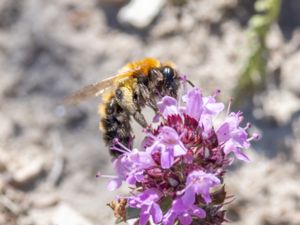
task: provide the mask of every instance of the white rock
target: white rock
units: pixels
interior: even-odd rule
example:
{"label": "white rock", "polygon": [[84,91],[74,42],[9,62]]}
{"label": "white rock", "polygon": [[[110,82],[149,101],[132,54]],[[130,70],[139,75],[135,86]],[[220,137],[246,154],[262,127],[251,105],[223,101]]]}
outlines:
{"label": "white rock", "polygon": [[92,223],[86,218],[81,215],[75,210],[68,205],[64,203],[63,203],[58,206],[57,207],[53,215],[52,222],[52,224],[65,225],[92,225]]}
{"label": "white rock", "polygon": [[300,52],[297,53],[293,55],[294,56],[289,57],[285,63],[283,63],[282,72],[282,83],[283,87],[291,91],[300,97]]}
{"label": "white rock", "polygon": [[284,124],[288,122],[291,118],[291,117],[296,111],[300,109],[300,100],[294,95],[290,92],[285,90],[275,90],[268,92],[268,93],[264,100],[265,104],[264,103],[263,108],[265,115],[275,118],[277,122],[281,123],[279,124]]}
{"label": "white rock", "polygon": [[26,166],[20,169],[13,174],[13,180],[16,185],[25,185],[35,179],[43,172],[44,166],[44,162],[41,158],[40,160],[36,159],[37,160],[33,161]]}
{"label": "white rock", "polygon": [[59,196],[53,193],[48,193],[50,194],[36,194],[31,197],[32,200],[31,201],[33,207],[42,209],[45,208],[53,206],[55,206],[60,200]]}
{"label": "white rock", "polygon": [[0,119],[1,123],[0,130],[0,144],[5,143],[9,138],[13,132],[13,127],[11,119],[6,116],[6,115],[1,112],[0,113]]}
{"label": "white rock", "polygon": [[132,1],[121,9],[118,15],[118,19],[123,23],[127,23],[130,24],[135,27],[140,28],[144,28],[148,26],[159,13],[161,9],[165,2],[165,0],[132,0]]}

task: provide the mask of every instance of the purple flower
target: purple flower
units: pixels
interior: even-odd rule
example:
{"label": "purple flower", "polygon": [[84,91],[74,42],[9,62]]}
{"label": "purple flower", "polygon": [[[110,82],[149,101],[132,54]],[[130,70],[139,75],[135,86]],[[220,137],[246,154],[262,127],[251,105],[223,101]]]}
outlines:
{"label": "purple flower", "polygon": [[210,188],[215,186],[221,183],[219,179],[215,175],[207,173],[204,172],[200,170],[197,170],[190,173],[187,178],[186,186],[184,196],[183,194],[182,199],[185,205],[193,205],[195,202],[195,195],[197,195],[201,194],[201,195],[206,203],[210,203],[211,201],[210,193],[209,192]]}
{"label": "purple flower", "polygon": [[186,206],[183,202],[181,198],[176,198],[173,202],[172,206],[166,214],[163,219],[162,225],[174,225],[177,218],[179,220],[182,225],[190,225],[192,222],[192,217],[194,216],[200,218],[205,218],[206,216],[206,212],[201,208],[194,205],[192,205]]}
{"label": "purple flower", "polygon": [[155,164],[150,153],[149,152],[145,152],[133,150],[133,151],[124,154],[119,156],[118,158],[114,160],[113,165],[118,176],[110,181],[108,185],[108,189],[112,191],[120,187],[123,181],[127,181],[127,183],[133,185],[138,181],[138,182],[142,181],[144,177],[143,172],[144,174],[144,169],[152,166],[155,165]]}
{"label": "purple flower", "polygon": [[218,114],[223,111],[224,107],[224,103],[217,103],[214,96],[202,97],[202,94],[198,88],[193,88],[184,96],[183,97],[183,101],[186,102],[184,113],[195,119],[199,122],[200,117],[204,115],[209,115],[213,116]]}
{"label": "purple flower", "polygon": [[139,208],[140,210],[139,225],[146,225],[150,218],[154,221],[155,225],[156,224],[160,223],[163,217],[163,214],[158,203],[157,203],[163,195],[156,189],[152,188],[145,191],[136,196],[129,197],[128,200],[128,205],[133,208]]}
{"label": "purple flower", "polygon": [[178,106],[177,104],[177,100],[172,97],[168,96],[166,96],[162,98],[162,99],[157,105],[164,118],[167,118],[168,116],[175,115],[179,114]]}
{"label": "purple flower", "polygon": [[186,106],[184,112],[186,114],[198,121],[199,121],[201,115],[203,110],[203,104],[202,95],[198,88],[194,88],[188,92],[184,97],[183,95],[183,101],[186,102]]}
{"label": "purple flower", "polygon": [[180,138],[177,133],[174,129],[170,127],[164,126],[159,129],[159,133],[157,137],[154,137],[155,139],[154,143],[149,147],[145,150],[152,152],[150,153],[160,152],[161,154],[161,164],[162,168],[167,169],[171,167],[174,161],[174,158],[186,154],[187,150],[183,144],[180,140]]}
{"label": "purple flower", "polygon": [[207,97],[203,97],[204,109],[204,110],[203,114],[210,115],[214,116],[217,115],[224,110],[224,104],[222,103],[217,103],[215,97],[213,96],[209,96]]}
{"label": "purple flower", "polygon": [[[223,183],[223,177],[226,171],[226,167],[231,164],[232,159],[229,155],[232,151],[238,159],[248,161],[249,159],[241,150],[250,147],[250,141],[259,138],[256,134],[249,138],[247,131],[249,125],[243,128],[240,124],[242,120],[241,113],[230,113],[216,130],[214,125],[215,117],[224,110],[224,104],[216,101],[219,90],[211,96],[204,97],[198,88],[193,88],[182,97],[183,105],[179,104],[176,99],[166,95],[157,105],[159,112],[152,121],[158,122],[154,128],[151,124],[143,131],[147,134],[139,151],[129,149],[118,142],[112,149],[121,153],[113,163],[117,174],[110,183],[110,189],[117,189],[125,180],[130,186],[133,196],[127,197],[127,203],[121,211],[121,215],[126,214],[126,207],[138,208],[140,212],[139,219],[139,225],[146,225],[149,221],[157,224],[170,225],[179,224],[183,225],[198,224],[222,224],[225,220],[223,206],[226,202],[226,192],[224,188],[213,188]],[[167,211],[164,216],[160,206]]]}
{"label": "purple flower", "polygon": [[245,154],[240,150],[243,148],[249,148],[250,144],[248,139],[248,135],[245,128],[240,127],[239,125],[242,120],[241,113],[239,112],[237,113],[231,113],[220,126],[217,130],[216,132],[218,139],[219,143],[224,145],[224,152],[227,156],[230,152],[233,152],[238,159],[249,162],[249,159],[246,154]]}
{"label": "purple flower", "polygon": [[164,97],[158,104],[161,114],[165,119],[173,115],[178,115],[182,117],[185,115],[187,115],[197,121],[203,130],[203,138],[208,137],[212,130],[213,126],[212,117],[218,115],[224,108],[224,104],[216,102],[215,96],[203,97],[202,98],[202,94],[198,88],[192,88],[187,94],[182,97],[183,101],[187,104],[183,107],[179,107],[176,99],[168,96]]}

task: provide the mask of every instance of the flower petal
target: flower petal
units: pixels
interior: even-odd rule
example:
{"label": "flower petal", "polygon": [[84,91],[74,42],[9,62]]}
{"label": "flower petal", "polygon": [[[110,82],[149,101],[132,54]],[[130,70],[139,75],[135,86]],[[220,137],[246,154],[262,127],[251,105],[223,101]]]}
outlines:
{"label": "flower petal", "polygon": [[163,219],[163,220],[162,224],[165,225],[174,225],[174,223],[176,219],[177,218],[176,213],[173,212],[171,208],[165,215]]}
{"label": "flower petal", "polygon": [[151,207],[150,213],[154,222],[156,223],[154,224],[159,224],[161,221],[163,217],[163,214],[161,209],[159,205],[155,203],[152,205],[152,209]]}
{"label": "flower petal", "polygon": [[224,109],[224,105],[225,104],[216,102],[216,101],[215,97],[211,96],[207,96],[209,97],[203,97],[204,111],[203,113],[206,114],[212,115],[216,115],[223,111]]}
{"label": "flower petal", "polygon": [[162,151],[161,154],[161,166],[163,169],[167,169],[171,167],[174,160],[174,155],[173,157],[172,149],[171,151],[165,150],[166,151]]}
{"label": "flower petal", "polygon": [[236,158],[243,161],[248,162],[250,162],[250,160],[248,156],[239,149],[235,150],[237,151],[234,151]]}
{"label": "flower petal", "polygon": [[185,204],[183,205],[189,206],[194,204],[195,200],[195,193],[192,187],[188,187],[185,191],[185,192],[181,199],[183,200],[181,201]]}
{"label": "flower petal", "polygon": [[139,224],[140,225],[146,225],[149,220],[150,215],[149,212],[149,206],[143,206],[141,209],[140,213]]}
{"label": "flower petal", "polygon": [[169,96],[164,96],[161,101],[157,103],[159,110],[164,117],[165,118],[166,118],[171,115],[178,114],[179,114],[177,103],[177,101],[176,99]]}
{"label": "flower petal", "polygon": [[122,183],[122,180],[120,179],[114,179],[110,181],[109,182],[107,186],[107,188],[109,191],[113,191],[120,187]]}
{"label": "flower petal", "polygon": [[187,152],[187,150],[181,142],[180,144],[176,145],[173,147],[174,151],[174,155],[175,157],[178,156],[185,155]]}
{"label": "flower petal", "polygon": [[179,216],[179,220],[182,225],[190,225],[192,222],[192,217],[187,213],[182,214],[184,215]]}
{"label": "flower petal", "polygon": [[192,206],[192,214],[200,218],[204,218],[206,217],[206,213],[205,210],[204,210],[201,208],[196,206]]}
{"label": "flower petal", "polygon": [[201,93],[198,88],[194,88],[187,93],[187,97],[184,98],[186,102],[186,108],[185,113],[198,121],[200,118],[201,114],[203,110],[203,104],[202,97]]}
{"label": "flower petal", "polygon": [[230,139],[230,135],[229,124],[227,123],[223,123],[217,130],[216,132],[218,140],[219,143],[223,143]]}

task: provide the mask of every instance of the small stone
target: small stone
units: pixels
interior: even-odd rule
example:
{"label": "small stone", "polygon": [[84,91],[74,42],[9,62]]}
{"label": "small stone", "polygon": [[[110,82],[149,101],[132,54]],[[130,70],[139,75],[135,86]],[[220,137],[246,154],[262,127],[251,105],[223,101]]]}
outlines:
{"label": "small stone", "polygon": [[53,194],[44,194],[42,195],[34,195],[32,201],[32,205],[33,207],[43,209],[41,208],[46,208],[54,206],[60,201],[60,199],[57,195]]}
{"label": "small stone", "polygon": [[282,84],[283,88],[287,89],[287,90],[291,91],[299,97],[300,97],[300,52],[298,52],[287,59],[285,63],[283,63],[282,70],[282,75],[281,80],[282,78]]}
{"label": "small stone", "polygon": [[82,215],[67,204],[65,203],[60,203],[62,204],[58,205],[53,215],[52,220],[52,224],[67,225],[71,225],[69,224],[76,225],[92,225],[92,223],[86,218],[82,216]]}
{"label": "small stone", "polygon": [[285,90],[274,90],[269,92],[265,98],[264,102],[265,102],[263,109],[265,115],[275,119],[280,125],[285,124],[290,120],[292,115],[298,110],[300,109],[300,100],[294,95],[290,92]]}
{"label": "small stone", "polygon": [[6,166],[4,161],[2,161],[4,160],[0,158],[0,173],[2,173],[6,171]]}
{"label": "small stone", "polygon": [[12,182],[13,185],[18,187],[20,186],[24,186],[31,182],[37,178],[41,175],[44,169],[44,164],[43,160],[34,159],[36,160],[34,161],[21,168],[14,173],[12,177],[13,181]]}
{"label": "small stone", "polygon": [[144,28],[151,24],[151,23],[154,19],[159,13],[162,7],[165,3],[165,0],[132,0],[132,1],[121,9],[118,15],[118,17],[119,21],[123,23],[127,23],[137,28]]}
{"label": "small stone", "polygon": [[0,193],[1,195],[5,187],[5,183],[1,178],[0,181]]}
{"label": "small stone", "polygon": [[5,115],[4,114],[0,112],[0,119],[1,123],[0,130],[0,144],[1,142],[5,143],[6,140],[10,138],[10,137],[13,132],[13,128],[11,120]]}

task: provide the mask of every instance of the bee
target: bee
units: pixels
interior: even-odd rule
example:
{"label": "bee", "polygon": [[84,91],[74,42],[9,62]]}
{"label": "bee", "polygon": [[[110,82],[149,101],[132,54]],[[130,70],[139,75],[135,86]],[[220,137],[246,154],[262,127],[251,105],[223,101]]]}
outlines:
{"label": "bee", "polygon": [[147,122],[141,110],[146,106],[150,107],[156,112],[158,111],[157,104],[158,99],[167,95],[177,98],[177,92],[179,87],[180,81],[178,74],[173,64],[169,62],[163,63],[154,58],[145,58],[140,60],[131,62],[121,68],[115,76],[108,78],[96,83],[87,86],[70,96],[66,100],[67,104],[74,104],[93,96],[102,96],[102,103],[99,107],[99,114],[101,115],[100,128],[104,133],[104,140],[109,147],[112,155],[117,156],[119,152],[113,150],[114,142],[115,139],[127,147],[132,147],[132,140],[133,138],[130,120],[132,118],[138,122],[144,129],[148,126]]}

